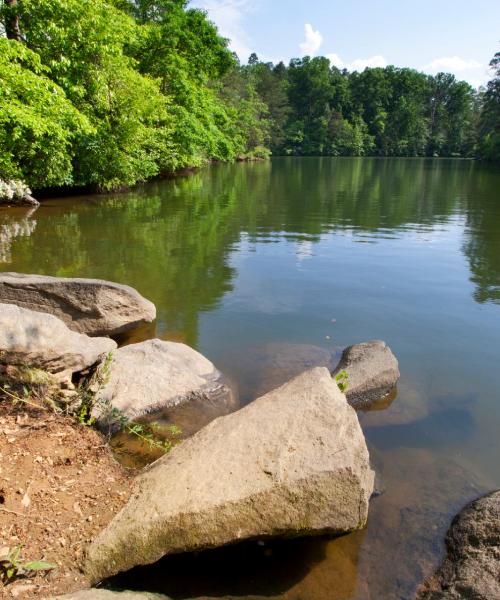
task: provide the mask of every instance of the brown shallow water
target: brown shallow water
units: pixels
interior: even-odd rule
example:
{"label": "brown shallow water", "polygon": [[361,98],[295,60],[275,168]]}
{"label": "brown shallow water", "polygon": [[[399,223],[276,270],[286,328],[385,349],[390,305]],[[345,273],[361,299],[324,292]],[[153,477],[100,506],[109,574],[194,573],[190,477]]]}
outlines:
{"label": "brown shallow water", "polygon": [[[126,194],[47,200],[38,211],[14,210],[0,212],[0,260],[4,270],[105,278],[132,285],[158,305],[158,322],[121,341],[128,344],[154,335],[191,344],[210,358],[238,387],[242,404],[292,375],[302,365],[335,360],[338,348],[367,339],[385,339],[399,358],[402,375],[396,398],[359,417],[385,492],[372,500],[367,529],[336,539],[296,540],[263,545],[252,543],[200,554],[167,558],[151,568],[134,571],[118,583],[130,587],[160,591],[177,598],[209,597],[282,598],[293,600],[354,599],[411,599],[418,584],[439,563],[443,550],[443,537],[452,517],[469,499],[500,486],[500,349],[500,174],[470,161],[411,159],[275,159],[269,164],[222,166],[170,181],[153,183]],[[211,416],[193,409],[189,413],[170,415],[189,434]]]}

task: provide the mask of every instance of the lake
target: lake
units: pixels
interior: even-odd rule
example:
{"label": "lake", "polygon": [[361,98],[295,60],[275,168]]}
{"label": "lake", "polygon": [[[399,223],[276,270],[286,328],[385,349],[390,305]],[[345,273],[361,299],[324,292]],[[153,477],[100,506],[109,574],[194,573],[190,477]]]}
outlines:
{"label": "lake", "polygon": [[238,385],[242,404],[281,381],[295,361],[325,349],[335,353],[344,346],[372,339],[385,339],[400,361],[401,376],[397,396],[378,410],[359,415],[384,492],[371,501],[368,528],[337,539],[298,540],[261,545],[253,543],[192,556],[170,557],[152,568],[135,570],[125,581],[128,587],[161,591],[175,598],[206,596],[299,600],[410,599],[418,583],[441,561],[444,536],[453,515],[471,499],[500,486],[500,173],[472,161],[436,159],[276,158],[268,163],[217,165],[184,177],[147,184],[130,192],[110,195],[49,199],[37,210],[2,209],[0,213],[0,263],[2,270],[55,275],[103,278],[132,285],[158,306],[156,329],[146,328],[123,342],[129,342],[153,336],[186,343],[201,351]]}

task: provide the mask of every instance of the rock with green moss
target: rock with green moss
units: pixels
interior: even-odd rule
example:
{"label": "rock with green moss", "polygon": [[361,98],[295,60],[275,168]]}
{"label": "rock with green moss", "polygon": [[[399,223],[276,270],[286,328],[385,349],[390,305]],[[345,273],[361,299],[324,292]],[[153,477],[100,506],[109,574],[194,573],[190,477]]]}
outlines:
{"label": "rock with green moss", "polygon": [[348,401],[354,408],[364,410],[369,409],[373,403],[378,401],[393,390],[400,376],[397,359],[384,341],[374,340],[353,345],[346,348],[343,353],[339,363],[333,373],[334,377],[344,371],[347,375],[347,387],[346,396]]}
{"label": "rock with green moss", "polygon": [[138,477],[129,502],[88,548],[85,570],[92,581],[96,582],[137,565],[153,563],[165,555],[212,548],[250,539],[345,533],[363,527],[366,523],[374,476],[369,464],[369,455],[356,413],[349,405],[326,368],[316,368],[302,374],[281,387],[261,397],[237,412],[217,419],[149,467]]}

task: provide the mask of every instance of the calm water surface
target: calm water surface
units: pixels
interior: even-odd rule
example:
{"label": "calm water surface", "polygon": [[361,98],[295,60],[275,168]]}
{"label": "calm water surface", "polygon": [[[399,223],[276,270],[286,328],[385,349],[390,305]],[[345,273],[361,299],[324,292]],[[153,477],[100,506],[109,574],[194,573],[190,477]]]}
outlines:
{"label": "calm water surface", "polygon": [[[284,379],[298,366],[348,344],[375,338],[385,339],[399,358],[402,376],[396,399],[389,406],[359,415],[385,492],[371,501],[369,524],[365,530],[337,539],[302,540],[259,546],[254,543],[202,554],[165,559],[151,570],[138,569],[125,581],[128,587],[161,591],[175,598],[209,597],[280,598],[289,600],[410,599],[417,585],[440,561],[443,537],[452,515],[471,499],[500,485],[500,174],[472,162],[416,159],[276,159],[268,164],[218,166],[184,178],[150,184],[127,194],[48,200],[35,212],[13,209],[0,212],[0,258],[2,270],[103,278],[131,284],[157,305],[156,336],[188,343],[209,357],[238,384],[243,404]],[[152,327],[137,334],[137,339],[156,334]]]}

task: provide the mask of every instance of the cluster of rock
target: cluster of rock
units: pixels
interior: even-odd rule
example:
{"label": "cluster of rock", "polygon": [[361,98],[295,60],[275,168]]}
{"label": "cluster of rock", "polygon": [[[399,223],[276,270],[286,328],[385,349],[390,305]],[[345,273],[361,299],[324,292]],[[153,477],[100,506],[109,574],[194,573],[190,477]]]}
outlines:
{"label": "cluster of rock", "polygon": [[109,377],[99,391],[94,415],[103,425],[108,423],[110,412],[102,407],[113,407],[129,418],[137,418],[198,398],[209,398],[221,408],[221,414],[234,410],[236,401],[233,393],[213,364],[194,350],[182,344],[153,340],[117,349],[117,343],[107,336],[119,334],[156,319],[155,306],[130,287],[100,280],[84,279],[69,279],[11,273],[2,273],[0,278],[0,364],[3,371],[22,366],[45,371],[65,389],[64,397],[71,397],[72,382],[80,379],[80,374],[93,370],[112,352],[112,363]]}
{"label": "cluster of rock", "polygon": [[31,191],[29,187],[21,181],[17,180],[8,180],[0,179],[0,204],[13,204],[38,206],[39,202],[31,196]]}
{"label": "cluster of rock", "polygon": [[[366,522],[374,475],[370,467],[367,447],[355,412],[348,404],[326,368],[317,368],[309,371],[230,415],[217,419],[150,466],[137,480],[129,502],[89,548],[85,569],[92,581],[96,582],[139,564],[150,564],[169,554],[212,548],[248,539],[323,534],[340,534],[363,527]],[[130,552],[130,546],[141,550],[135,554]]]}
{"label": "cluster of rock", "polygon": [[[383,342],[371,342],[346,349],[335,372],[312,364],[294,378],[235,412],[237,402],[234,392],[214,365],[199,353],[185,345],[156,339],[119,348],[110,337],[155,318],[155,307],[130,287],[98,280],[58,278],[7,273],[0,275],[0,366],[4,371],[18,367],[40,369],[68,389],[78,375],[98,366],[112,352],[107,379],[99,391],[94,417],[109,426],[109,412],[102,407],[110,407],[132,419],[143,419],[177,405],[197,402],[214,404],[220,416],[139,474],[129,502],[89,547],[84,570],[94,583],[138,565],[153,563],[165,555],[217,547],[249,539],[346,533],[365,526],[374,481],[366,442],[353,406],[364,409],[394,386],[399,376],[397,361]],[[350,387],[346,398],[335,381],[335,373],[346,370]],[[75,599],[88,597],[84,592],[68,596]]]}

